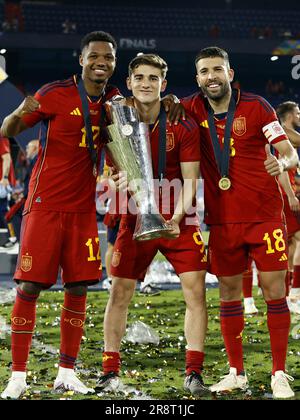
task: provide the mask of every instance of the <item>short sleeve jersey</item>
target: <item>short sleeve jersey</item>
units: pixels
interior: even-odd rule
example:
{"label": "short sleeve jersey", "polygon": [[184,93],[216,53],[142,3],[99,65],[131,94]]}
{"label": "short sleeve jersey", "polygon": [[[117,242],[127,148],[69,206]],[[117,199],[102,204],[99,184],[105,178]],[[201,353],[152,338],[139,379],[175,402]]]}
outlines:
{"label": "short sleeve jersey", "polygon": [[[174,213],[175,208],[179,193],[182,187],[183,180],[181,170],[181,163],[186,162],[195,162],[200,161],[200,137],[199,128],[194,120],[191,116],[187,115],[186,120],[180,120],[178,125],[174,125],[167,124],[166,133],[166,165],[164,178],[161,184],[162,189],[160,195],[159,190],[158,173],[159,151],[159,120],[152,126],[149,127],[150,131],[150,137],[152,161],[154,183],[155,191],[156,203],[159,203],[159,211],[166,219],[170,219]],[[189,224],[198,224],[198,220],[194,212],[189,215]],[[127,220],[132,220],[132,216],[127,216]],[[181,223],[184,223],[185,216]],[[173,189],[172,185],[176,186]]]}
{"label": "short sleeve jersey", "polygon": [[[2,156],[6,154],[10,154],[11,150],[10,151],[10,146],[9,139],[0,135],[0,180],[1,180],[3,175],[2,170],[3,166],[2,165]],[[13,166],[13,164],[11,164],[8,176],[9,183],[12,185],[15,185],[15,176]]]}
{"label": "short sleeve jersey", "polygon": [[[40,108],[33,113],[25,114],[22,118],[26,125],[31,127],[41,121],[40,140],[40,149],[37,162],[33,170],[29,188],[29,192],[24,211],[37,210],[44,210],[74,212],[87,212],[95,210],[95,192],[96,178],[93,174],[93,164],[89,153],[82,107],[75,76],[66,80],[53,82],[42,87],[35,95],[40,104]],[[101,109],[103,103],[119,93],[116,88],[107,86],[105,92],[95,103],[89,99],[89,108],[92,127],[94,146],[99,150],[101,146],[99,133],[100,129],[99,125],[100,121]]]}
{"label": "short sleeve jersey", "polygon": [[[247,222],[282,221],[283,203],[278,181],[276,177],[271,177],[264,168],[264,163],[266,159],[265,146],[268,142],[272,145],[288,139],[278,122],[275,111],[267,101],[259,96],[234,90],[237,104],[231,133],[230,148],[230,160],[229,177],[233,185],[228,191],[222,191],[218,185],[220,175],[214,155],[213,147],[208,124],[208,105],[207,101],[200,92],[182,100],[183,105],[194,117],[200,126],[201,144],[201,172],[204,182],[205,220],[206,224],[217,224]],[[215,119],[215,124],[221,148],[222,148],[226,118],[219,120]]]}

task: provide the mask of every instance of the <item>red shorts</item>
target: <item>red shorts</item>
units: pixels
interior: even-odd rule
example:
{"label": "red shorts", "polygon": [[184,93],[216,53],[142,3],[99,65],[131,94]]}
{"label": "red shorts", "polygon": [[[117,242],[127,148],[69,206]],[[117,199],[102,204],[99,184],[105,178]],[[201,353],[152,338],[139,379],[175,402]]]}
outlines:
{"label": "red shorts", "polygon": [[300,214],[295,214],[290,208],[287,196],[285,194],[284,196],[284,210],[286,221],[286,225],[288,236],[289,238],[294,235],[297,231],[300,231]]}
{"label": "red shorts", "polygon": [[287,240],[287,235],[285,225],[279,222],[265,222],[261,223],[240,223],[216,225],[211,226],[209,241],[209,266],[208,271],[217,276],[230,276],[237,275],[247,270],[249,257],[255,261],[257,269],[261,271],[273,271],[286,270],[288,257]]}
{"label": "red shorts", "polygon": [[178,275],[187,272],[206,270],[207,266],[207,261],[204,243],[199,228],[195,226],[185,226],[181,228],[180,236],[176,239],[171,240],[162,238],[145,241],[137,241],[132,239],[134,229],[121,222],[120,228],[114,250],[111,266],[111,274],[116,277],[135,279],[143,279],[150,264],[158,251],[164,255],[172,265]]}
{"label": "red shorts", "polygon": [[101,272],[102,268],[101,264],[99,240],[95,213],[69,213],[49,211],[32,211],[23,217],[21,232],[21,245],[15,275],[15,280],[29,281],[51,285],[56,283],[58,274],[59,266],[62,270],[62,279],[64,283],[69,283],[85,281],[96,282],[101,278]]}

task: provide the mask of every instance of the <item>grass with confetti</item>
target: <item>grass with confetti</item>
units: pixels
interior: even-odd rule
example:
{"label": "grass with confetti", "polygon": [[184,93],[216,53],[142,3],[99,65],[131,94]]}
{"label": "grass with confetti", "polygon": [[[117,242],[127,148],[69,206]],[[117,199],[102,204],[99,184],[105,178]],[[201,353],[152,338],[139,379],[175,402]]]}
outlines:
{"label": "grass with confetti", "polygon": [[[37,323],[28,368],[28,383],[30,387],[22,399],[132,399],[144,397],[151,399],[188,400],[192,399],[183,389],[185,354],[185,341],[183,331],[183,325],[185,309],[181,290],[161,291],[160,295],[148,297],[137,293],[129,309],[128,326],[137,321],[141,321],[151,327],[159,334],[160,340],[159,344],[136,344],[122,341],[122,376],[125,386],[122,392],[115,394],[100,393],[87,396],[75,395],[72,391],[58,395],[51,390],[57,372],[59,341],[60,312],[63,299],[63,292],[43,292],[38,302],[37,313]],[[219,396],[213,395],[208,399],[271,399],[270,381],[271,355],[266,320],[266,307],[261,296],[254,298],[260,313],[245,318],[244,345],[245,365],[250,385],[248,392],[234,392]],[[103,292],[90,292],[88,299],[86,327],[76,368],[81,380],[93,388],[101,372],[101,355],[103,348],[103,317],[108,294]],[[207,294],[209,325],[206,343],[206,355],[204,377],[206,385],[214,384],[223,375],[227,374],[229,369],[222,339],[220,335],[218,289],[208,289]],[[292,322],[287,365],[289,375],[295,378],[292,386],[296,393],[295,399],[300,399],[300,341],[292,337],[292,330],[295,337],[300,331],[300,316],[292,315]],[[8,330],[0,335],[0,349],[1,353],[0,368],[1,388],[3,389],[10,375],[10,335]],[[3,331],[8,323],[13,304],[3,304],[0,309],[0,316]]]}

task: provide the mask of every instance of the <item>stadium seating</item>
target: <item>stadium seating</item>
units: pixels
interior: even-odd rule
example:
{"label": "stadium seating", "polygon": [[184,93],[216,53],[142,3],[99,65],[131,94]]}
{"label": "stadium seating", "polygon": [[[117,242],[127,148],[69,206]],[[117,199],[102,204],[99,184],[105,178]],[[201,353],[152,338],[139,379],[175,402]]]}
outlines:
{"label": "stadium seating", "polygon": [[4,5],[1,1],[0,4],[0,33],[1,31],[1,27],[4,20]]}
{"label": "stadium seating", "polygon": [[24,28],[25,32],[44,33],[62,33],[62,24],[67,19],[76,24],[76,31],[80,34],[101,28],[103,30],[110,31],[116,35],[124,37],[128,36],[149,37],[213,37],[242,38],[254,37],[259,38],[276,38],[285,37],[287,32],[295,35],[299,34],[300,11],[288,10],[283,13],[282,11],[246,10],[209,9],[176,7],[171,8],[142,6],[138,9],[131,6],[98,6],[92,5],[87,8],[85,4],[73,6],[69,4],[45,4],[29,2],[22,2],[22,12],[24,20]]}

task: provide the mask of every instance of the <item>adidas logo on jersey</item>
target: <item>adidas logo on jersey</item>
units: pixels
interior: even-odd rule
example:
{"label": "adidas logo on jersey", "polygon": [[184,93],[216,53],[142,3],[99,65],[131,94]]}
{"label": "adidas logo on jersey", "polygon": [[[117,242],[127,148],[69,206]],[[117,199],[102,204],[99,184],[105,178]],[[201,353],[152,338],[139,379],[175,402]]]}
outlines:
{"label": "adidas logo on jersey", "polygon": [[73,110],[70,114],[71,115],[81,116],[82,115],[78,107],[77,108]]}
{"label": "adidas logo on jersey", "polygon": [[202,122],[201,121],[200,125],[205,128],[209,128],[208,121],[206,120]]}
{"label": "adidas logo on jersey", "polygon": [[283,253],[283,254],[279,260],[280,262],[285,261],[287,261],[288,257],[287,257],[286,253]]}

